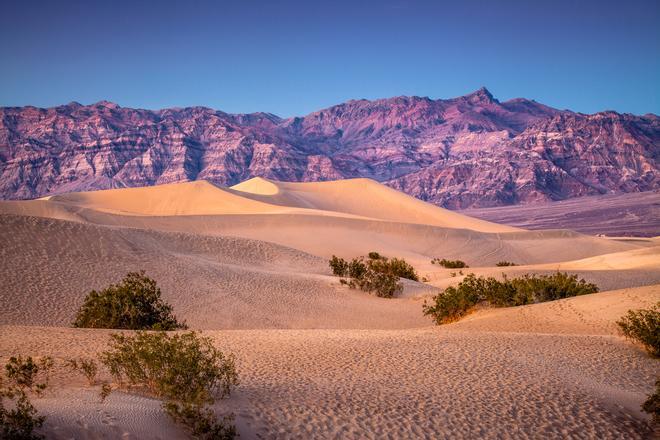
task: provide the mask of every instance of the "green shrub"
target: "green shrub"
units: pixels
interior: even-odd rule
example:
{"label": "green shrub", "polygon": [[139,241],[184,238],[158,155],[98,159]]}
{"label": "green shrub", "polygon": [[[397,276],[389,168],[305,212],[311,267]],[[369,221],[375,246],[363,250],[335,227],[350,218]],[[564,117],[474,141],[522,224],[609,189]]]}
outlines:
{"label": "green shrub", "polygon": [[171,330],[186,328],[185,323],[178,322],[172,312],[172,307],[161,300],[161,292],[155,281],[145,276],[143,272],[130,272],[118,285],[111,285],[100,292],[93,291],[88,294],[73,323],[73,327],[90,328],[102,328],[144,330]]}
{"label": "green shrub", "polygon": [[414,268],[403,259],[394,258],[390,259],[381,255],[377,252],[369,252],[366,262],[362,257],[352,259],[350,263],[333,255],[329,263],[334,275],[339,276],[346,276],[356,279],[360,279],[370,270],[381,273],[393,275],[415,281],[419,281],[419,277]]}
{"label": "green shrub", "polygon": [[389,273],[398,277],[407,279],[415,281],[419,281],[419,277],[412,265],[408,264],[404,259],[393,258],[389,260],[384,260],[384,273]]}
{"label": "green shrub", "polygon": [[372,293],[379,297],[387,298],[391,298],[396,294],[402,292],[403,286],[399,281],[399,277],[389,274],[376,271],[368,267],[366,271],[360,278],[354,278],[349,281],[349,286],[353,288],[359,288],[364,291]]}
{"label": "green shrub", "polygon": [[373,293],[380,297],[391,298],[397,293],[402,291],[403,285],[399,282],[399,278],[405,278],[418,281],[419,277],[414,268],[403,259],[394,258],[389,259],[376,252],[369,252],[367,261],[363,257],[355,258],[348,262],[333,255],[329,263],[334,275],[350,277],[350,281],[340,280],[343,284],[347,284],[352,288],[356,288]]}
{"label": "green shrub", "polygon": [[624,335],[631,339],[640,342],[651,356],[660,357],[660,301],[656,305],[649,309],[629,310],[626,316],[622,317],[617,323]]}
{"label": "green shrub", "polygon": [[598,287],[582,279],[578,280],[577,276],[558,272],[552,275],[526,275],[520,278],[508,279],[505,275],[503,282],[493,278],[477,277],[473,274],[469,274],[455,287],[451,287],[432,298],[432,305],[423,304],[423,311],[425,315],[430,315],[437,324],[451,322],[465,315],[473,306],[482,301],[486,301],[495,306],[500,307],[515,306],[548,301],[552,300],[598,292]]}
{"label": "green shrub", "polygon": [[431,261],[432,264],[437,264],[442,266],[446,268],[467,268],[469,267],[464,261],[460,260],[451,260],[434,258]]}
{"label": "green shrub", "polygon": [[227,356],[213,346],[211,339],[199,336],[196,332],[170,335],[164,332],[147,332],[139,331],[134,335],[112,334],[110,349],[101,354],[101,361],[109,370],[111,375],[121,383],[126,383],[131,387],[143,388],[158,397],[197,404],[213,402],[215,395],[223,397],[229,394],[231,386],[237,384],[237,376],[233,356]]}
{"label": "green shrub", "polygon": [[648,396],[647,400],[642,404],[642,410],[652,415],[654,422],[660,424],[660,378],[658,378],[655,383],[655,392]]}
{"label": "green shrub", "polygon": [[500,267],[511,266],[517,266],[517,264],[512,262],[506,261],[501,261],[497,263],[496,262],[496,266]]}
{"label": "green shrub", "polygon": [[430,315],[437,325],[454,321],[463,316],[475,305],[479,302],[480,298],[476,290],[467,286],[473,282],[479,282],[477,278],[472,273],[456,287],[449,287],[439,294],[433,297],[433,304],[429,306],[425,301],[423,305],[423,311],[424,315]]}
{"label": "green shrub", "polygon": [[505,283],[508,282],[512,283],[516,290],[518,295],[528,298],[528,300],[519,304],[509,304],[512,305],[518,305],[556,300],[576,296],[594,293],[599,291],[598,287],[594,284],[588,283],[583,279],[578,280],[577,274],[569,275],[566,273],[557,272],[551,275],[526,275],[520,278],[516,278],[509,280],[505,277]]}
{"label": "green shrub", "polygon": [[233,356],[224,354],[215,348],[210,338],[201,337],[196,332],[170,335],[164,332],[151,333],[140,331],[131,336],[117,334],[111,335],[110,349],[101,354],[101,361],[120,385],[143,390],[163,400],[163,406],[167,413],[176,421],[185,425],[197,438],[234,438],[236,429],[226,423],[231,419],[217,421],[212,413],[206,406],[212,404],[216,398],[223,398],[229,395],[232,387],[238,383],[238,377]]}
{"label": "green shrub", "polygon": [[29,356],[25,360],[21,357],[11,357],[9,361],[5,366],[5,377],[0,379],[0,438],[10,440],[30,440],[44,438],[34,431],[42,426],[45,420],[45,416],[39,416],[36,409],[29,400],[29,394],[41,394],[47,387],[49,373],[53,363],[50,357],[42,358],[38,363]]}

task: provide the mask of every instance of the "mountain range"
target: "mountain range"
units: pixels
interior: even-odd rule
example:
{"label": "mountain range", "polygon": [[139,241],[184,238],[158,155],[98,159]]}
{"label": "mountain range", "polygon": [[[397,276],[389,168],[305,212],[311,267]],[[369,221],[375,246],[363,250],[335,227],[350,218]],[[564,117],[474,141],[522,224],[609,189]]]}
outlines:
{"label": "mountain range", "polygon": [[65,192],[151,185],[203,179],[226,187],[256,176],[285,181],[322,181],[366,176],[426,201],[452,209],[478,208],[561,200],[587,195],[641,192],[659,188],[660,118],[653,114],[639,116],[608,111],[591,115],[556,109],[521,97],[500,103],[485,87],[463,97],[435,100],[424,97],[398,97],[376,100],[352,100],[302,117],[284,118],[268,113],[232,114],[204,107],[172,108],[154,111],[121,107],[105,100],[89,106],[76,103],[45,109],[30,106],[0,108],[0,199],[27,199]]}

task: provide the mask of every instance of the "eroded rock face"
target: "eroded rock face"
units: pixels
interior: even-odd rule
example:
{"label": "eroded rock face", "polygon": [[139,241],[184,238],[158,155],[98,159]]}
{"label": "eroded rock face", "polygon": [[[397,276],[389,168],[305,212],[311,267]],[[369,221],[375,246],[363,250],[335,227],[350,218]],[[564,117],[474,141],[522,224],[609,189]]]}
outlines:
{"label": "eroded rock face", "polygon": [[484,207],[563,199],[590,194],[645,191],[659,188],[660,118],[654,115],[637,116],[607,112],[590,115],[556,110],[533,101],[518,99],[500,103],[484,88],[469,95],[447,100],[412,97],[351,101],[299,118],[282,119],[269,113],[233,115],[201,107],[155,111],[124,108],[105,101],[87,107],[76,103],[53,108],[0,108],[0,198],[24,199],[62,192],[129,186],[138,186],[201,179],[229,186],[256,175],[286,181],[313,181],[357,177],[371,177],[417,197],[450,208]]}

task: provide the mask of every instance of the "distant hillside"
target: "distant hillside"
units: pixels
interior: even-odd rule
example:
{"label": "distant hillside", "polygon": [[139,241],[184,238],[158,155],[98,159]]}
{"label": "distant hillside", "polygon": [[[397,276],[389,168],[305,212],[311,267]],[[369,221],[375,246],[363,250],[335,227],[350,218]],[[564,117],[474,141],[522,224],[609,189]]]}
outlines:
{"label": "distant hillside", "polygon": [[659,188],[660,120],[656,115],[638,116],[608,112],[589,115],[557,110],[523,98],[500,103],[484,88],[466,96],[445,100],[414,97],[351,101],[301,117],[285,119],[266,113],[235,115],[202,107],[165,109],[157,111],[125,108],[103,101],[86,107],[77,103],[46,109],[32,107],[0,108],[0,199],[28,199],[61,192],[140,186],[203,179],[228,187],[256,175],[284,181],[318,181],[367,176],[421,199],[453,209],[499,206],[568,199],[585,195],[640,192]]}

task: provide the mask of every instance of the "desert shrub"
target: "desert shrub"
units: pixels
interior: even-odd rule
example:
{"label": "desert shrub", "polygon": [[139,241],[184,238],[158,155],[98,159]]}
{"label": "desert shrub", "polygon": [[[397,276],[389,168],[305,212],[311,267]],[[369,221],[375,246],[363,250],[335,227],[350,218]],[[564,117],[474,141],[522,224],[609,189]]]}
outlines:
{"label": "desert shrub", "polygon": [[96,362],[92,359],[87,359],[82,358],[78,359],[70,359],[65,363],[72,371],[77,372],[81,372],[85,376],[88,381],[89,385],[94,385],[96,381],[96,377],[98,369]]}
{"label": "desert shrub", "polygon": [[172,307],[161,300],[161,292],[154,280],[149,278],[142,272],[131,272],[118,284],[110,286],[100,292],[92,291],[88,294],[76,317],[73,326],[84,328],[102,328],[144,330],[171,330],[186,328],[185,323],[178,322],[172,311]]}
{"label": "desert shrub", "polygon": [[230,419],[217,420],[206,406],[211,404],[218,398],[226,397],[238,382],[238,378],[233,355],[226,355],[214,347],[210,338],[201,337],[194,332],[169,336],[166,332],[151,333],[140,331],[133,335],[113,334],[109,350],[101,353],[101,361],[120,385],[143,390],[164,400],[163,408],[176,421],[183,424],[192,434],[199,438],[234,438],[235,428],[229,424]]}
{"label": "desert shrub", "polygon": [[658,378],[655,383],[655,392],[648,396],[647,400],[642,404],[642,410],[648,413],[653,417],[653,421],[660,424],[660,378]]}
{"label": "desert shrub", "polygon": [[380,297],[389,298],[402,291],[403,286],[399,281],[400,277],[418,281],[419,277],[414,268],[403,259],[394,258],[389,259],[376,252],[369,252],[367,261],[362,257],[354,258],[349,262],[333,255],[329,263],[334,275],[350,277],[350,281],[340,280],[341,284],[347,284],[352,288],[357,288],[375,294]]}
{"label": "desert shrub", "polygon": [[403,259],[395,258],[389,259],[381,255],[377,252],[369,252],[366,262],[362,257],[353,259],[349,262],[333,255],[329,263],[334,275],[339,276],[347,276],[354,279],[360,279],[370,270],[380,273],[394,275],[398,277],[412,280],[419,281],[419,277],[413,266],[409,264]]}
{"label": "desert shrub", "polygon": [[358,280],[363,278],[367,271],[367,266],[364,262],[362,258],[354,258],[348,265],[348,275],[350,278]]}
{"label": "desert shrub", "polygon": [[387,273],[390,273],[399,277],[415,281],[419,281],[419,277],[412,265],[408,264],[404,259],[393,258],[389,260],[385,260],[384,266]]}
{"label": "desert shrub", "polygon": [[530,299],[522,304],[535,303],[549,301],[587,294],[595,293],[599,291],[598,287],[594,284],[588,283],[583,279],[578,279],[576,274],[568,275],[567,273],[557,272],[551,275],[525,275],[520,278],[516,278],[509,280],[505,277],[505,283],[510,282],[515,288],[519,295]]}
{"label": "desert shrub", "polygon": [[333,255],[329,263],[333,273],[333,275],[338,276],[346,276],[348,269],[348,263],[343,259]]}
{"label": "desert shrub", "polygon": [[391,298],[396,294],[402,292],[403,286],[399,281],[399,277],[391,274],[376,271],[369,267],[364,274],[359,278],[350,279],[349,286],[355,288],[360,288],[361,290],[373,293],[377,296],[385,298]]}
{"label": "desert shrub", "polygon": [[496,266],[500,267],[511,266],[517,266],[517,264],[512,262],[506,261],[501,261],[496,263]]}
{"label": "desert shrub", "polygon": [[625,336],[642,344],[651,356],[660,357],[660,301],[656,305],[649,309],[629,310],[625,316],[616,322]]}
{"label": "desert shrub", "polygon": [[481,278],[476,278],[474,274],[470,274],[456,287],[451,286],[447,288],[442,292],[434,297],[432,305],[427,305],[426,300],[423,305],[423,313],[428,316],[430,315],[437,325],[454,321],[465,315],[470,309],[480,301],[479,287],[475,285],[483,282]]}
{"label": "desert shrub", "polygon": [[486,301],[492,305],[499,307],[516,306],[553,300],[598,292],[598,287],[582,279],[578,280],[577,276],[558,272],[552,275],[526,275],[520,278],[509,279],[505,275],[503,281],[492,278],[477,277],[473,274],[469,274],[455,287],[451,287],[432,298],[432,304],[428,305],[424,302],[423,311],[425,315],[430,315],[438,325],[455,320],[466,314],[473,306],[482,301]]}
{"label": "desert shrub", "polygon": [[432,264],[437,264],[446,268],[467,268],[469,267],[464,261],[460,260],[451,260],[434,258],[431,261]]}
{"label": "desert shrub", "polygon": [[30,401],[29,394],[41,394],[47,387],[49,372],[53,364],[52,358],[46,357],[35,363],[34,358],[11,357],[9,361],[5,366],[5,373],[4,378],[0,377],[0,438],[4,439],[29,440],[44,438],[34,431],[42,426],[45,420],[45,416],[39,416],[37,411]]}
{"label": "desert shrub", "polygon": [[144,388],[157,397],[198,404],[212,402],[215,396],[223,397],[229,394],[231,386],[237,384],[237,376],[233,356],[224,354],[213,346],[212,341],[193,332],[169,336],[166,332],[146,332],[140,331],[133,335],[113,334],[109,350],[101,353],[101,361],[109,370],[111,375],[121,383],[126,383],[131,387]]}

